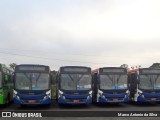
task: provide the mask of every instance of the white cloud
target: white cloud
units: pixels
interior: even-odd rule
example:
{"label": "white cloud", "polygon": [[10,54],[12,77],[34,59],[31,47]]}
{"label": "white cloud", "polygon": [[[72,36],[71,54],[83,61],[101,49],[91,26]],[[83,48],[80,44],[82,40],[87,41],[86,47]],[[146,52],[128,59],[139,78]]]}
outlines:
{"label": "white cloud", "polygon": [[[50,1],[30,2],[30,3],[15,1],[13,5],[3,2],[3,6],[10,5],[6,10],[5,6],[0,8],[1,13],[0,20],[0,47],[7,48],[15,48],[20,50],[11,52],[28,55],[41,56],[54,59],[70,60],[83,62],[81,63],[53,60],[48,60],[32,58],[28,58],[20,56],[10,57],[10,62],[14,61],[18,63],[32,62],[34,63],[38,62],[42,64],[47,64],[51,65],[55,63],[55,69],[62,65],[71,65],[69,64],[77,65],[79,64],[94,67],[109,65],[117,65],[127,63],[132,65],[137,64],[151,65],[153,62],[158,61],[159,57],[158,57],[160,33],[160,10],[159,6],[160,2],[157,0],[110,0],[106,1],[92,0],[85,1],[81,0],[73,0],[69,1]],[[2,59],[6,59],[8,55],[3,55]],[[19,51],[23,49],[27,49],[32,51]],[[107,63],[105,64],[91,64],[94,63]],[[90,63],[83,63],[85,61]],[[40,52],[33,52],[38,51]],[[92,56],[85,56],[90,55]]]}

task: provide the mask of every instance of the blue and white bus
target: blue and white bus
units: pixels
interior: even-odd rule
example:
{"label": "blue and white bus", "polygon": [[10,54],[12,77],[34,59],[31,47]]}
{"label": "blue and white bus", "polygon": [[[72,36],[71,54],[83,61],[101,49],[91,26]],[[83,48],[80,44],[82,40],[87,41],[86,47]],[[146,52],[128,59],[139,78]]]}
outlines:
{"label": "blue and white bus", "polygon": [[160,102],[160,69],[152,68],[141,68],[137,69],[129,70],[129,82],[130,96],[130,100],[138,103],[147,102]]}
{"label": "blue and white bus", "polygon": [[128,80],[127,74],[127,70],[126,68],[116,67],[104,67],[92,71],[93,79],[93,89],[94,93],[93,94],[93,99],[94,103],[113,103],[128,102],[129,100]]}
{"label": "blue and white bus", "polygon": [[50,70],[49,66],[39,65],[21,64],[23,65],[17,65],[15,69],[14,84],[13,97],[14,103],[23,105],[34,104],[51,104],[51,86]]}
{"label": "blue and white bus", "polygon": [[58,71],[56,79],[57,87],[57,99],[59,104],[88,104],[92,103],[92,83],[91,72],[91,68],[87,67],[77,66],[66,66],[64,67],[60,67],[59,71]]}

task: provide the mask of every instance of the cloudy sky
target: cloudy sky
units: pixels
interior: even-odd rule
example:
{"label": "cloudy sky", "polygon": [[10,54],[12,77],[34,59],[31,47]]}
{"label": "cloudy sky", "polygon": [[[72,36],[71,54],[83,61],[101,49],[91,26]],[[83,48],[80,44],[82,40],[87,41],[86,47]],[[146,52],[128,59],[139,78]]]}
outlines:
{"label": "cloudy sky", "polygon": [[48,65],[53,69],[57,70],[61,66],[72,65],[89,66],[93,68],[112,66],[119,66],[124,63],[130,66],[139,65],[146,67],[150,66],[153,62],[160,62],[160,0],[0,0],[0,59],[1,63],[9,64],[10,63],[25,64],[29,63],[32,64],[41,64]]}

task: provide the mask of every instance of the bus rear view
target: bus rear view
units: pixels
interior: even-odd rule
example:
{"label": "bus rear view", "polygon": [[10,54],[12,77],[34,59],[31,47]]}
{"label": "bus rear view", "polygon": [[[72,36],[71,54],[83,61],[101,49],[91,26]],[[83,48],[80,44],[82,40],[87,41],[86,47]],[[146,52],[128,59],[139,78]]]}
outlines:
{"label": "bus rear view", "polygon": [[51,102],[51,97],[50,80],[50,71],[49,66],[39,65],[17,65],[15,70],[14,85],[13,98],[14,96],[14,103],[23,105],[34,104],[50,104]]}
{"label": "bus rear view", "polygon": [[128,80],[127,74],[127,70],[126,68],[114,67],[103,67],[105,68],[101,68],[94,70],[93,71],[94,94],[93,99],[95,103],[113,103],[128,102],[129,100]]}
{"label": "bus rear view", "polygon": [[67,66],[65,67],[60,67],[60,68],[57,75],[57,99],[59,104],[87,104],[92,103],[92,92],[91,81],[92,83],[91,76],[91,68],[87,67],[75,66]]}

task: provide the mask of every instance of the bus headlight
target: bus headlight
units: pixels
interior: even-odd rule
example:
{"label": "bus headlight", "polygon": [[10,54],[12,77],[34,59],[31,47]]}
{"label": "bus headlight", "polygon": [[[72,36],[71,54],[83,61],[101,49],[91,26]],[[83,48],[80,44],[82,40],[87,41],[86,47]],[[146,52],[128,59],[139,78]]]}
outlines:
{"label": "bus headlight", "polygon": [[92,98],[89,96],[87,96],[87,99]]}
{"label": "bus headlight", "polygon": [[46,92],[46,96],[49,98],[51,98],[51,90],[50,90]]}
{"label": "bus headlight", "polygon": [[99,96],[105,99],[107,98],[103,95]]}
{"label": "bus headlight", "polygon": [[105,99],[107,98],[102,94],[104,93],[99,93],[99,96]]}
{"label": "bus headlight", "polygon": [[49,96],[44,96],[43,100],[46,100],[48,97]]}
{"label": "bus headlight", "polygon": [[129,97],[130,93],[128,89],[126,92],[126,93],[125,97]]}
{"label": "bus headlight", "polygon": [[58,97],[62,97],[63,96],[63,92],[59,90],[59,92]]}
{"label": "bus headlight", "polygon": [[87,97],[87,99],[92,98],[92,94],[89,94]]}
{"label": "bus headlight", "polygon": [[103,93],[103,91],[99,90],[98,89],[98,94],[101,96]]}
{"label": "bus headlight", "polygon": [[43,99],[45,99],[43,100],[50,98],[51,98],[51,91],[50,90],[46,92],[46,97],[45,95]]}
{"label": "bus headlight", "polygon": [[62,96],[63,99],[66,99],[65,96]]}
{"label": "bus headlight", "polygon": [[20,100],[20,97],[18,96],[16,96],[16,99]]}
{"label": "bus headlight", "polygon": [[139,96],[143,95],[142,94],[142,92],[138,92]]}
{"label": "bus headlight", "polygon": [[18,92],[14,90],[13,91],[13,98],[16,97]]}
{"label": "bus headlight", "polygon": [[92,91],[90,91],[89,94],[92,94]]}
{"label": "bus headlight", "polygon": [[90,90],[89,95],[87,98],[90,97],[92,97],[92,90],[91,92]]}
{"label": "bus headlight", "polygon": [[98,90],[99,97],[101,97],[105,99],[107,98],[104,96],[102,91],[100,90]]}

